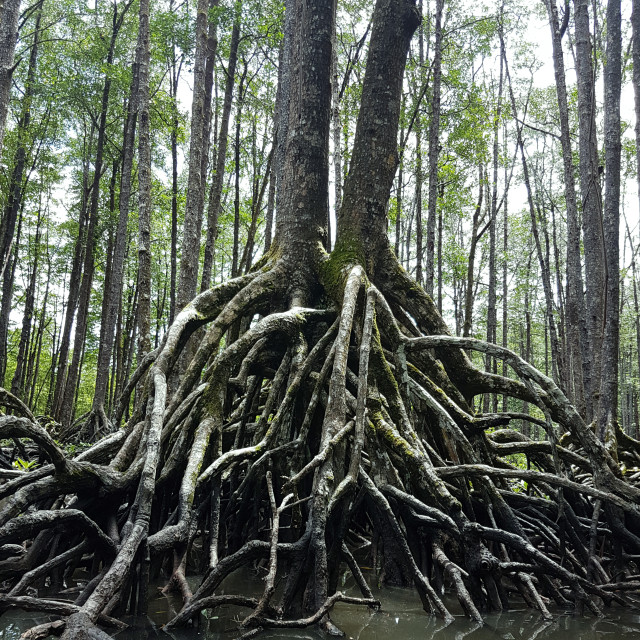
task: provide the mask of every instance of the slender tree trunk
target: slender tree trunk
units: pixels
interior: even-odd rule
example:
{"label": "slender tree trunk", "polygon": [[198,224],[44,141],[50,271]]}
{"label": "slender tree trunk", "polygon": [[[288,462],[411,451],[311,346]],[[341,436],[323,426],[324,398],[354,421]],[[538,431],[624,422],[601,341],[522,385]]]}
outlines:
{"label": "slender tree trunk", "polygon": [[233,100],[241,24],[241,3],[237,3],[234,24],[232,30],[229,55],[227,67],[225,90],[219,135],[217,145],[217,157],[213,176],[210,188],[207,217],[207,237],[205,247],[201,291],[207,290],[211,282],[211,272],[214,259],[215,243],[218,232],[218,221],[221,208],[228,140],[229,125]]}
{"label": "slender tree trunk", "polygon": [[[47,325],[47,306],[48,302],[52,269],[53,263],[48,255],[48,265],[46,285],[39,317],[35,341],[35,347],[29,360],[27,369],[25,389],[29,391],[28,406],[35,409],[35,405],[38,397],[36,394],[38,386],[38,380],[45,328]],[[50,375],[53,376],[53,365],[50,370]],[[55,325],[53,342],[55,343]]]}
{"label": "slender tree trunk", "polygon": [[235,142],[234,146],[235,166],[234,174],[235,176],[234,216],[233,235],[232,260],[231,276],[233,278],[239,275],[238,262],[239,262],[240,222],[240,188],[241,160],[240,156],[241,146],[241,139],[242,115],[244,96],[244,83],[248,69],[246,63],[239,84],[235,121]]}
{"label": "slender tree trunk", "polygon": [[23,319],[16,362],[16,367],[12,381],[11,388],[11,392],[19,398],[23,398],[23,392],[27,390],[24,384],[25,380],[25,366],[29,348],[29,343],[31,335],[31,327],[35,306],[35,300],[39,259],[41,230],[42,214],[41,208],[38,212],[38,214],[34,244],[34,253],[33,264],[28,287],[27,287]]}
{"label": "slender tree trunk", "polygon": [[604,270],[605,258],[604,251],[601,191],[599,179],[595,116],[595,92],[588,8],[588,0],[574,0],[575,12],[574,18],[576,41],[576,67],[578,86],[579,145],[582,217],[585,263],[585,313],[587,320],[587,347],[584,351],[587,356],[583,371],[589,372],[584,381],[587,419],[592,420],[596,415],[599,402],[601,358],[604,320]]}
{"label": "slender tree trunk", "polygon": [[621,0],[609,0],[607,6],[607,51],[604,84],[604,132],[606,173],[605,181],[604,233],[605,257],[605,299],[604,316],[605,322],[602,355],[598,425],[599,436],[612,450],[616,451],[615,428],[617,421],[618,395],[618,365],[620,317],[620,284],[619,251],[621,150],[620,115],[620,103],[622,76]]}
{"label": "slender tree trunk", "polygon": [[[499,158],[499,127],[502,109],[503,75],[503,59],[501,55],[498,90],[493,128],[493,169],[490,218],[489,225],[489,279],[487,309],[487,342],[497,343],[497,252],[496,245],[498,205],[498,180]],[[487,372],[497,373],[496,359],[487,356],[486,363]],[[497,397],[492,395],[492,411],[497,412]]]}
{"label": "slender tree trunk", "polygon": [[71,336],[71,332],[78,303],[80,285],[82,274],[82,267],[85,250],[87,218],[89,210],[88,201],[90,196],[89,177],[89,156],[91,151],[94,128],[92,124],[88,142],[85,146],[86,152],[83,169],[82,200],[78,228],[78,234],[75,245],[72,266],[69,281],[69,288],[64,321],[60,338],[60,345],[57,358],[58,366],[53,394],[50,406],[52,415],[59,420],[60,413],[68,371],[68,358]]}
{"label": "slender tree trunk", "polygon": [[[422,198],[424,177],[423,172],[422,129],[422,120],[420,115],[417,116],[415,127],[416,143],[415,156],[416,166],[415,185],[416,219],[416,279],[419,284],[423,284],[423,256],[424,252],[423,245],[423,215],[422,217],[423,203]],[[418,28],[419,52],[419,72],[422,78],[424,62],[424,34],[423,21]],[[421,16],[423,8],[422,0],[419,0],[418,6]]]}
{"label": "slender tree trunk", "polygon": [[[15,225],[23,199],[27,151],[30,144],[29,133],[34,84],[35,80],[40,39],[40,29],[42,10],[42,5],[37,13],[34,30],[34,38],[30,53],[24,96],[22,100],[21,113],[18,123],[18,144],[14,159],[14,165],[9,186],[9,195],[2,222],[0,240],[0,268],[2,283],[2,307],[8,309],[12,308],[13,286],[8,286],[8,278],[13,278],[12,270],[4,269],[9,259],[14,242]],[[4,379],[7,363],[7,346],[9,317],[4,315],[0,320],[0,380]],[[2,49],[11,43],[0,44],[0,103],[2,99]],[[10,11],[10,1],[5,1],[6,11]],[[0,25],[0,43],[2,37],[3,25]],[[11,19],[10,15],[4,13],[3,18]],[[0,119],[2,109],[0,104]],[[0,139],[0,151],[2,147]]]}
{"label": "slender tree trunk", "polygon": [[[543,252],[539,233],[537,217],[532,188],[522,135],[522,129],[517,126],[517,144],[520,150],[524,181],[527,194],[527,198],[536,250],[541,271],[551,342],[553,370],[553,377],[558,384],[562,384],[564,377],[564,371],[562,359],[562,352],[558,338],[557,328],[554,315],[555,303],[551,285],[550,268]],[[513,115],[517,119],[517,109],[508,64],[502,47],[503,56]]]}
{"label": "slender tree trunk", "polygon": [[[403,190],[403,186],[404,152],[404,148],[400,148],[400,154],[397,178],[396,197],[396,213],[395,236],[395,253],[398,259],[401,260],[401,256],[402,220]],[[401,123],[400,136],[402,141],[404,138],[404,125]],[[405,106],[403,97],[401,111]]]}
{"label": "slender tree trunk", "polygon": [[18,21],[20,13],[20,0],[4,0],[0,13],[0,153],[2,152],[5,129],[10,99],[12,77],[14,69],[14,60],[15,50],[18,34]]}
{"label": "slender tree trunk", "polygon": [[[509,258],[508,249],[509,226],[508,213],[508,185],[507,168],[505,164],[504,174],[505,180],[505,191],[503,205],[504,210],[503,217],[502,278],[502,346],[507,349],[508,343],[508,331],[509,327],[508,322],[508,302],[509,298],[508,283]],[[503,393],[502,410],[505,413],[508,409],[508,395]],[[507,365],[505,360],[502,361],[502,375],[507,378]],[[506,123],[504,129],[504,144],[506,152]]]}
{"label": "slender tree trunk", "polygon": [[105,302],[106,310],[101,335],[101,340],[96,375],[95,388],[92,408],[94,412],[104,413],[109,377],[109,368],[112,356],[115,327],[123,286],[124,261],[127,242],[127,224],[130,208],[131,185],[137,115],[138,74],[141,52],[137,52],[137,63],[134,64],[131,88],[123,139],[123,153],[119,200],[119,213],[115,237],[111,273],[108,286],[105,290]]}
{"label": "slender tree trunk", "polygon": [[484,176],[483,165],[479,164],[479,193],[477,202],[473,217],[471,237],[468,260],[467,271],[467,277],[465,293],[464,319],[463,330],[463,337],[471,337],[473,317],[474,283],[476,251],[478,242],[481,236],[480,231],[482,206],[484,194],[484,185],[485,181]]}
{"label": "slender tree trunk", "polygon": [[428,207],[426,239],[426,283],[425,288],[428,294],[433,298],[434,288],[434,265],[436,214],[438,190],[438,159],[440,124],[441,98],[440,94],[441,88],[442,62],[442,19],[444,0],[436,0],[435,27],[435,38],[433,62],[433,91],[431,109],[431,118],[429,130],[429,149],[428,153],[429,173],[429,184]]}
{"label": "slender tree trunk", "polygon": [[[139,129],[138,194],[138,310],[137,318],[138,336],[137,355],[139,363],[150,350],[151,294],[151,146],[149,118],[150,48],[149,13],[149,0],[140,0],[138,45],[139,73],[138,109]],[[192,162],[195,175],[200,157],[190,157],[189,180],[192,173]],[[201,212],[193,212],[189,207],[189,195],[187,195],[187,204],[188,212],[184,215],[194,215],[201,219]],[[183,284],[190,287],[191,294],[195,294],[195,281]],[[187,252],[199,257],[199,250],[189,248]],[[191,247],[199,248],[199,232],[196,241]],[[192,197],[202,197],[202,192],[197,192]]]}
{"label": "slender tree trunk", "polygon": [[0,304],[0,355],[4,358],[0,362],[0,383],[3,387],[6,386],[4,379],[6,374],[7,354],[7,345],[12,296],[15,279],[16,266],[18,262],[19,254],[18,252],[22,229],[23,217],[23,207],[21,207],[19,212],[17,230],[15,238],[15,245],[8,257],[8,263],[5,270],[2,281],[2,300]]}
{"label": "slender tree trunk", "polygon": [[64,388],[59,415],[60,422],[67,428],[73,420],[73,406],[80,375],[80,360],[84,345],[89,317],[89,305],[95,265],[95,248],[98,225],[100,185],[106,136],[107,118],[111,85],[110,68],[112,64],[117,36],[126,12],[131,4],[127,4],[119,15],[116,5],[113,12],[112,31],[106,62],[106,72],[102,95],[92,189],[86,240],[86,248],[83,265],[78,302],[78,307],[73,354]]}
{"label": "slender tree trunk", "polygon": [[[567,324],[569,345],[567,363],[571,378],[572,398],[581,415],[585,415],[586,411],[584,380],[590,375],[586,368],[588,359],[583,338],[586,334],[584,296],[583,292],[584,288],[580,252],[580,236],[573,159],[569,123],[569,114],[562,42],[562,30],[557,13],[556,0],[546,0],[552,39],[555,77],[560,120],[567,226],[567,257],[566,270],[567,292],[566,298],[567,306]],[[567,13],[564,20],[568,20],[569,4],[565,9]]]}
{"label": "slender tree trunk", "polygon": [[[201,246],[202,209],[204,186],[202,176],[203,152],[206,145],[204,137],[208,128],[205,126],[206,112],[205,80],[208,46],[208,22],[209,0],[198,0],[196,19],[196,45],[194,66],[193,91],[188,181],[182,239],[182,250],[180,263],[179,280],[176,302],[177,310],[181,310],[196,295],[200,252],[194,248]],[[143,331],[139,331],[139,341],[144,339]],[[144,304],[142,297],[145,293],[140,291],[140,302]]]}

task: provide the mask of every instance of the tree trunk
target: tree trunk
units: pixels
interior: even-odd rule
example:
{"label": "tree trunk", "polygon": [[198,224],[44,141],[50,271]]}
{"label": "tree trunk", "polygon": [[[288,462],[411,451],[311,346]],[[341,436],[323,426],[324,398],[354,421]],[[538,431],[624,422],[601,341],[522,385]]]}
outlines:
{"label": "tree trunk", "polygon": [[132,173],[137,115],[138,72],[140,61],[140,52],[137,52],[137,60],[133,68],[132,80],[123,137],[122,166],[119,196],[119,212],[116,229],[110,278],[104,293],[104,301],[105,309],[97,367],[92,410],[100,420],[105,420],[104,410],[109,378],[109,370],[113,348],[116,320],[123,288],[124,261],[127,241],[127,222],[129,217]]}
{"label": "tree trunk", "polygon": [[434,293],[434,265],[435,243],[436,214],[438,191],[438,162],[440,123],[441,100],[442,50],[442,16],[444,4],[444,0],[436,0],[434,57],[433,58],[433,89],[431,109],[431,117],[429,131],[429,150],[428,154],[429,170],[429,185],[428,208],[426,242],[426,291],[432,298]]}
{"label": "tree trunk", "polygon": [[241,24],[241,3],[237,3],[235,17],[232,31],[226,77],[225,90],[219,135],[216,147],[217,151],[216,162],[210,188],[207,217],[207,235],[205,247],[201,287],[201,291],[207,290],[211,282],[211,273],[215,251],[215,243],[218,233],[218,221],[221,209],[222,193],[224,181],[227,150],[229,125],[232,106]]}
{"label": "tree trunk", "polygon": [[[415,185],[416,219],[416,280],[421,286],[424,282],[423,273],[423,258],[424,254],[423,241],[423,203],[422,196],[424,175],[423,177],[422,130],[422,120],[419,113],[415,123],[416,145],[415,155],[416,165]],[[424,58],[424,36],[423,21],[418,28],[419,52],[419,72],[421,78],[423,74]],[[423,11],[422,0],[418,0],[418,9],[422,17]],[[433,292],[433,287],[432,285],[431,295]]]}
{"label": "tree trunk", "polygon": [[72,265],[69,281],[69,286],[64,323],[60,338],[60,344],[57,357],[58,364],[54,390],[51,399],[51,412],[54,417],[59,420],[62,401],[68,373],[68,357],[73,324],[78,302],[86,240],[86,229],[89,210],[88,202],[91,192],[89,185],[89,172],[90,156],[94,131],[93,122],[89,137],[85,144],[86,155],[83,164],[82,198],[78,226],[78,234],[76,240]]}
{"label": "tree trunk", "polygon": [[113,11],[112,30],[106,62],[106,71],[102,95],[92,189],[86,238],[86,247],[82,270],[82,278],[79,290],[78,305],[73,354],[66,379],[59,412],[59,419],[66,429],[72,424],[74,411],[74,400],[80,376],[80,361],[89,319],[89,305],[95,265],[95,248],[98,226],[100,185],[106,136],[107,118],[111,85],[110,68],[113,61],[116,41],[122,22],[130,4],[126,4],[119,15],[116,5]]}
{"label": "tree trunk", "polygon": [[10,100],[12,75],[14,70],[14,56],[18,33],[18,23],[20,12],[20,0],[4,0],[0,12],[0,153],[2,152],[5,129]]}
{"label": "tree trunk", "polygon": [[11,391],[16,397],[23,398],[26,391],[25,382],[25,368],[31,334],[31,327],[35,306],[35,302],[40,246],[42,213],[39,209],[38,214],[36,230],[34,241],[34,252],[33,265],[26,293],[25,304],[23,315],[23,319],[16,362],[16,367],[11,385]]}
{"label": "tree trunk", "polygon": [[[137,318],[138,334],[137,357],[139,363],[151,347],[150,335],[151,315],[151,144],[149,117],[150,49],[149,10],[149,0],[141,0],[139,11],[139,28],[137,57],[139,61],[138,119],[139,125],[138,196],[138,311]],[[199,179],[195,185],[191,181],[199,169],[200,156],[191,154],[185,220],[189,216],[201,220],[201,205],[190,200],[189,190],[196,189],[191,198],[202,198],[203,185]],[[182,255],[190,254],[196,258],[195,275],[197,279],[197,259],[199,255],[199,227],[192,245],[182,244],[190,248]],[[195,106],[196,100],[201,100],[200,91],[197,87],[194,96],[194,119],[203,107],[202,105]],[[196,279],[185,282],[181,280],[181,284],[188,288],[191,296],[195,294]],[[194,82],[204,80],[199,76],[195,76]],[[186,229],[183,243],[187,242]],[[193,154],[193,138],[190,152]],[[199,124],[204,127],[204,123]]]}
{"label": "tree trunk", "polygon": [[[196,19],[196,45],[193,84],[194,88],[192,106],[188,180],[183,229],[178,291],[176,301],[177,311],[181,310],[196,294],[200,251],[194,248],[200,247],[205,185],[202,178],[203,154],[206,144],[204,137],[208,129],[205,122],[207,109],[205,79],[208,49],[208,22],[209,0],[198,0]],[[141,331],[138,340],[145,340]],[[140,303],[144,293],[140,292]]]}
{"label": "tree trunk", "polygon": [[600,389],[600,402],[598,416],[598,430],[600,438],[612,451],[616,451],[615,430],[617,423],[618,395],[618,363],[620,320],[620,284],[619,251],[621,156],[620,103],[622,76],[621,0],[609,0],[607,6],[607,43],[604,85],[604,132],[606,173],[605,178],[604,237],[605,257],[605,279],[604,332]]}
{"label": "tree trunk", "polygon": [[475,271],[475,262],[477,245],[482,235],[486,230],[486,226],[481,234],[480,227],[483,221],[481,217],[485,183],[483,166],[480,162],[479,167],[478,183],[479,193],[477,203],[474,211],[467,268],[467,276],[465,292],[464,318],[463,329],[463,337],[471,337],[473,318],[474,285]]}
{"label": "tree trunk", "polygon": [[[493,128],[493,169],[490,220],[489,225],[489,280],[487,306],[487,342],[497,343],[497,251],[496,244],[498,205],[499,134],[499,128],[502,109],[503,75],[503,59],[501,55],[498,90]],[[487,357],[486,364],[486,370],[497,374],[497,367],[495,358]],[[492,411],[497,413],[497,397],[492,395]]]}
{"label": "tree trunk", "polygon": [[[571,378],[572,397],[581,414],[586,416],[585,391],[584,381],[590,373],[586,370],[588,359],[583,338],[586,334],[585,313],[581,259],[580,236],[572,150],[569,123],[569,114],[561,31],[555,0],[546,0],[552,39],[555,77],[560,120],[561,138],[567,223],[567,258],[566,270],[567,292],[567,323],[569,347],[567,363]],[[568,12],[570,5],[566,4],[564,9]]]}
{"label": "tree trunk", "polygon": [[293,5],[293,24],[299,24],[291,50],[289,99],[287,107],[288,121],[284,143],[286,149],[281,181],[282,186],[278,208],[275,244],[282,249],[286,260],[292,259],[300,266],[290,284],[291,299],[298,305],[306,299],[309,277],[315,270],[322,248],[326,246],[326,218],[328,207],[328,141],[331,113],[331,68],[333,33],[335,28],[336,0],[319,0],[311,4],[305,0],[294,0]]}
{"label": "tree trunk", "polygon": [[[13,170],[9,186],[9,195],[2,220],[0,242],[0,268],[2,285],[2,309],[12,308],[13,287],[8,285],[8,278],[13,278],[13,269],[4,269],[9,260],[14,241],[15,227],[19,211],[23,203],[25,172],[27,156],[27,150],[30,145],[29,132],[32,102],[40,39],[40,27],[42,12],[42,5],[37,14],[34,29],[34,38],[30,53],[25,89],[21,107],[21,113],[18,123],[18,145],[15,153]],[[5,316],[0,319],[0,380],[4,379],[7,363],[7,345],[9,317]],[[4,122],[2,122],[2,110],[3,56],[8,55],[6,49],[12,42],[0,43],[0,152],[2,148],[2,137]],[[5,4],[4,18],[11,21],[12,2],[8,0]],[[0,24],[0,42],[2,42],[2,34],[5,24]],[[16,260],[18,254],[16,245]],[[16,263],[14,259],[13,268]]]}
{"label": "tree trunk", "polygon": [[585,263],[585,311],[587,327],[586,362],[582,372],[589,372],[584,382],[587,420],[596,418],[599,403],[601,358],[604,320],[604,294],[605,290],[604,273],[605,256],[604,251],[601,189],[599,178],[595,115],[595,89],[593,75],[592,50],[589,25],[588,0],[574,0],[575,12],[574,17],[576,41],[576,70],[578,82],[579,152],[583,236]]}

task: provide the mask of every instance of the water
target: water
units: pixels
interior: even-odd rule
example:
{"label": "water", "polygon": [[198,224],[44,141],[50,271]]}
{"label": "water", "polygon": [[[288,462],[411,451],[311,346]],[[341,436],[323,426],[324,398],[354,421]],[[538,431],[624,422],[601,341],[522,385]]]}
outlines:
{"label": "water", "polygon": [[[511,611],[485,616],[485,626],[478,627],[461,615],[455,599],[447,599],[446,604],[455,615],[455,621],[446,627],[441,620],[429,616],[423,611],[417,594],[411,590],[386,587],[380,590],[374,589],[374,596],[382,601],[382,610],[373,612],[364,607],[340,603],[336,604],[331,615],[333,622],[345,632],[347,640],[615,640],[619,638],[640,639],[640,612],[617,607],[606,610],[603,618],[573,616],[570,612],[555,609],[553,622],[545,622],[537,612],[515,602]],[[117,640],[232,640],[239,637],[238,624],[250,611],[232,606],[221,607],[210,613],[198,628],[187,628],[166,633],[160,628],[172,615],[178,602],[164,596],[158,590],[150,600],[148,618],[127,619],[130,628],[116,635]],[[19,612],[7,612],[0,619],[0,640],[18,640],[22,631],[51,618],[33,613]],[[243,593],[247,595],[259,595],[262,585],[249,571],[240,571],[230,577],[225,584],[226,593]],[[278,630],[266,631],[258,636],[259,640],[293,639],[304,640],[327,640],[327,636],[315,628],[295,630]],[[355,595],[352,584],[348,582],[340,588]]]}

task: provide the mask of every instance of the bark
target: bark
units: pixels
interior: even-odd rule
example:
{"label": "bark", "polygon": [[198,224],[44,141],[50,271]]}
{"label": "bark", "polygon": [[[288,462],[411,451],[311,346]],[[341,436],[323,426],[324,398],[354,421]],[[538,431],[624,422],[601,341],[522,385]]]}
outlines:
{"label": "bark", "polygon": [[436,0],[434,57],[433,58],[433,87],[429,133],[429,150],[428,154],[429,170],[429,186],[428,209],[426,240],[426,269],[425,290],[433,298],[435,271],[434,266],[435,244],[436,214],[438,191],[438,161],[441,105],[442,47],[442,16],[444,4],[444,0]]}
{"label": "bark", "polygon": [[239,273],[239,254],[240,232],[240,182],[241,164],[240,160],[241,142],[242,113],[244,98],[244,93],[243,89],[248,69],[246,63],[241,77],[239,86],[235,120],[235,142],[234,146],[235,166],[234,174],[235,178],[234,216],[233,233],[232,261],[231,276],[236,277]]}
{"label": "bark", "polygon": [[579,148],[580,183],[582,208],[582,224],[585,259],[585,312],[587,320],[586,363],[582,370],[590,374],[584,380],[587,419],[594,419],[597,414],[600,390],[599,386],[604,319],[604,268],[605,264],[601,193],[595,119],[595,92],[592,53],[589,25],[588,0],[574,0],[575,11],[574,16],[576,44],[576,69],[578,84]]}
{"label": "bark", "polygon": [[[386,255],[390,251],[387,235],[386,207],[398,164],[397,142],[399,117],[401,104],[401,88],[409,42],[420,21],[420,16],[413,2],[404,0],[396,5],[381,0],[376,3],[370,45],[350,169],[344,185],[342,206],[338,216],[338,236],[334,252],[355,253],[367,267],[372,266],[374,256]],[[393,14],[394,21],[387,19]]]}
{"label": "bark", "polygon": [[[339,80],[337,43],[334,38],[332,69],[332,131],[333,153],[334,179],[334,210],[336,217],[341,205],[342,195],[342,157],[341,142],[342,126],[340,110],[340,106],[341,94]],[[331,228],[328,224],[328,243],[327,250],[331,251]]]}
{"label": "bark", "polygon": [[7,117],[9,108],[12,76],[15,67],[14,62],[15,49],[18,35],[18,23],[20,12],[20,0],[5,0],[0,10],[0,152],[2,151]]}
{"label": "bark", "polygon": [[[278,207],[275,244],[284,252],[286,259],[292,258],[298,263],[313,269],[326,242],[326,216],[328,208],[328,142],[331,108],[331,59],[336,7],[336,0],[326,0],[310,3],[305,0],[296,0],[291,7],[294,22],[299,21],[300,27],[295,34],[295,41],[291,43],[290,82],[288,108],[288,125],[286,130],[285,155],[281,183],[283,187]],[[292,300],[305,300],[308,280],[303,268],[291,284]]]}
{"label": "bark", "polygon": [[604,317],[605,322],[602,352],[602,364],[600,386],[600,403],[598,413],[598,430],[600,438],[613,450],[617,449],[614,442],[618,405],[618,368],[620,321],[620,284],[619,251],[621,156],[620,103],[622,76],[622,45],[620,0],[609,0],[607,7],[607,53],[604,84],[604,132],[606,172],[605,177],[604,242],[606,260],[605,267],[605,294]]}
{"label": "bark", "polygon": [[[569,349],[567,363],[571,374],[572,398],[581,413],[586,414],[584,380],[589,378],[589,373],[586,369],[588,361],[583,338],[586,334],[585,316],[584,289],[582,274],[580,236],[572,148],[570,136],[569,117],[564,60],[562,45],[561,26],[559,22],[555,0],[546,0],[552,40],[556,86],[560,120],[565,199],[567,222],[567,259],[566,271],[567,293],[566,300]],[[568,18],[569,4],[565,9]]]}

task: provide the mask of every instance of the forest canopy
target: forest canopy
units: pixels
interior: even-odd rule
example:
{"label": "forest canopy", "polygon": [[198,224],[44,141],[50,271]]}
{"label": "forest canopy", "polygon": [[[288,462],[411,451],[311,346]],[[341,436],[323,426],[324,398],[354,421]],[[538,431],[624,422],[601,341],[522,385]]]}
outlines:
{"label": "forest canopy", "polygon": [[[521,600],[548,619],[557,605],[597,615],[612,605],[637,606],[640,540],[640,313],[638,183],[640,150],[640,4],[506,0],[484,6],[446,0],[270,0],[126,0],[90,3],[2,0],[0,17],[0,613],[15,608],[47,612],[57,619],[26,631],[24,638],[105,638],[123,627],[122,616],[146,614],[150,585],[159,583],[183,603],[165,629],[194,622],[203,611],[233,604],[242,611],[239,633],[249,638],[264,629],[316,626],[339,636],[329,612],[339,600],[377,609],[364,565],[382,583],[414,587],[427,614],[453,619],[443,592],[452,591],[471,621]],[[221,593],[225,577],[244,566],[258,567],[266,580],[261,598]],[[88,578],[71,600],[60,592],[81,568]],[[338,589],[344,570],[356,581],[357,596]]]}

